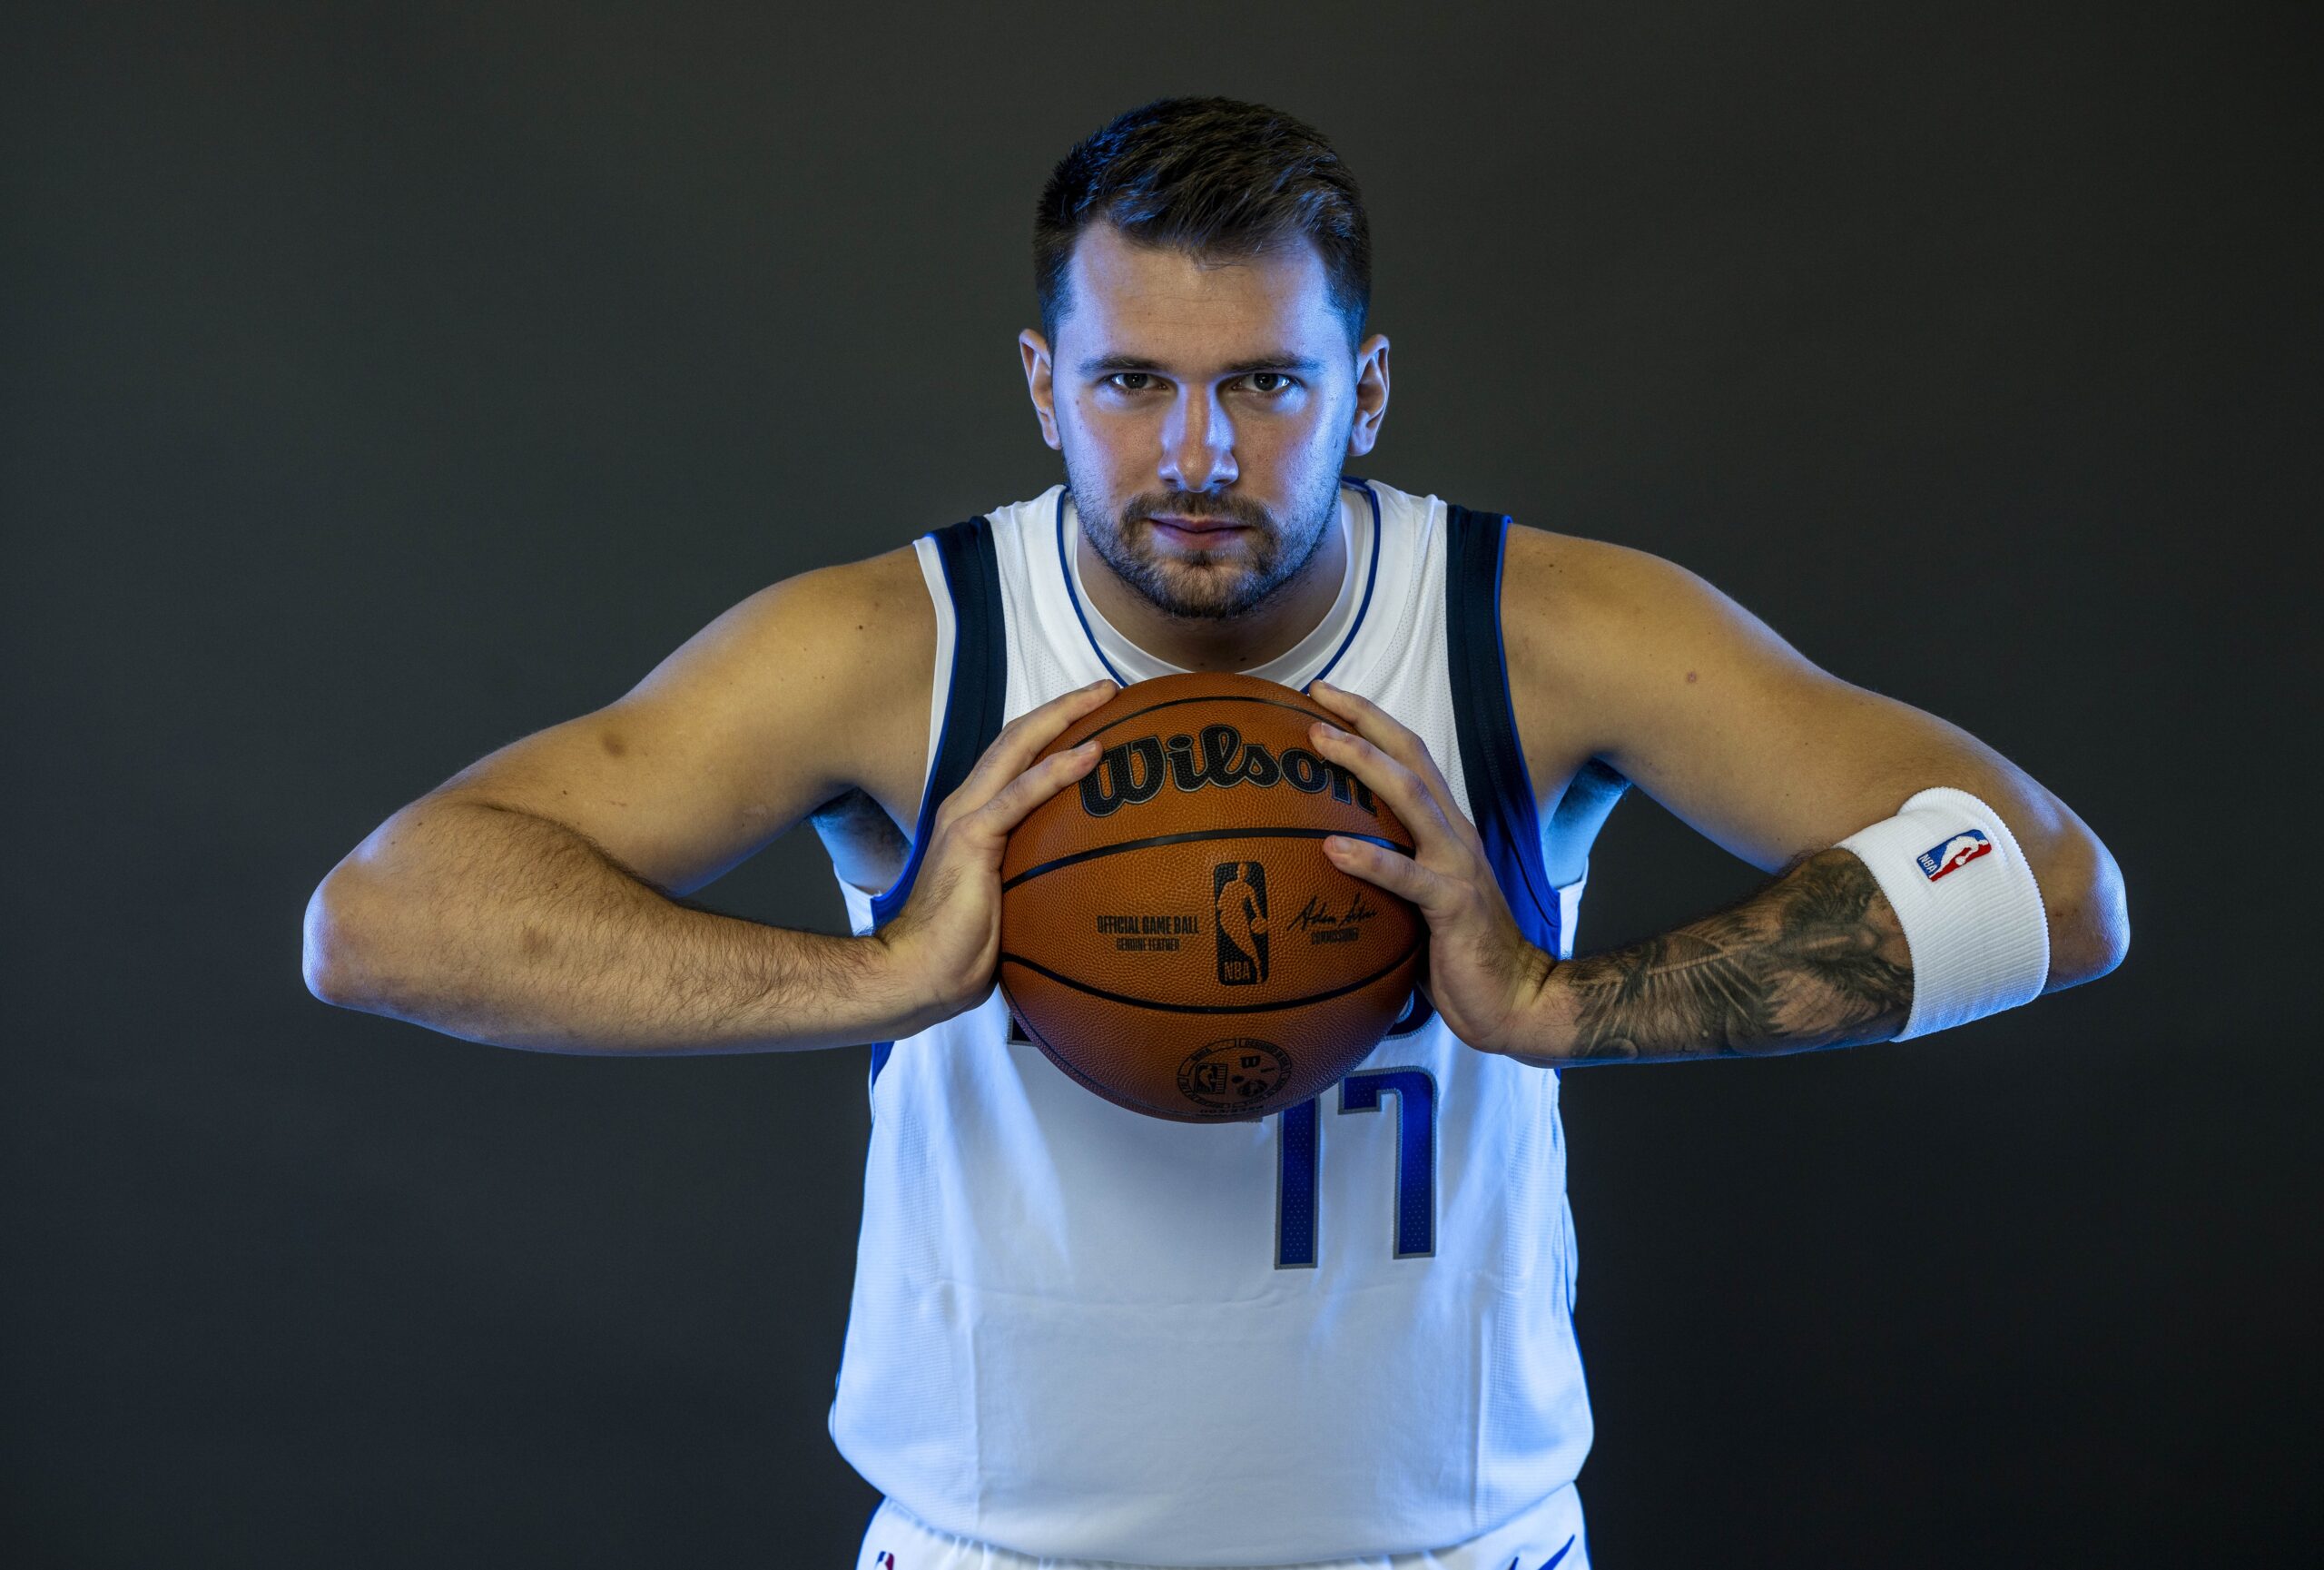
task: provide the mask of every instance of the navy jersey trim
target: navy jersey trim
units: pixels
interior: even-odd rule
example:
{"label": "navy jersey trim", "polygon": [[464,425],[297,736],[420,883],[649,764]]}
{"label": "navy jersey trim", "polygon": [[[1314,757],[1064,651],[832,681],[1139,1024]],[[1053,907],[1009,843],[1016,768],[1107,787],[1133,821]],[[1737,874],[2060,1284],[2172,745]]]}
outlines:
{"label": "navy jersey trim", "polygon": [[[1008,665],[1001,588],[991,525],[981,516],[931,532],[953,610],[954,640],[944,718],[928,775],[905,866],[895,884],[872,900],[873,927],[882,926],[901,910],[910,896],[938,807],[960,785],[1001,729],[1006,716]],[[872,1047],[872,1078],[874,1084],[893,1044],[881,1042]]]}
{"label": "navy jersey trim", "polygon": [[1377,580],[1384,530],[1380,501],[1368,480],[1344,475],[1343,483],[1362,490],[1370,506],[1373,518],[1372,547],[1360,603],[1347,633],[1340,645],[1310,681],[1323,679],[1334,668],[1352,646],[1365,619]]}
{"label": "navy jersey trim", "polygon": [[1131,683],[1108,658],[1091,629],[1087,613],[1082,605],[1071,563],[1065,553],[1069,549],[1066,528],[1065,509],[1068,493],[1060,488],[1055,509],[1055,532],[1059,566],[1067,593],[1087,643],[1107,674],[1121,687],[1127,687]]}
{"label": "navy jersey trim", "polygon": [[1540,816],[1514,717],[1501,620],[1501,592],[1509,518],[1450,507],[1446,582],[1449,668],[1459,748],[1472,812],[1491,864],[1523,936],[1554,956],[1561,952],[1561,903],[1544,865]]}

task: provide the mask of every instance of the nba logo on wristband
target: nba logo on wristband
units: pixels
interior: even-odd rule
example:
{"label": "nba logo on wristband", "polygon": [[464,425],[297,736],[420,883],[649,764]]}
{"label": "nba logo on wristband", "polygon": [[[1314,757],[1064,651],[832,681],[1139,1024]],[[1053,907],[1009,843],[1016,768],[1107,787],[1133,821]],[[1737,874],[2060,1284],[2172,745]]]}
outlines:
{"label": "nba logo on wristband", "polygon": [[1940,844],[1918,855],[1917,865],[1930,882],[1941,879],[1965,864],[1991,853],[1994,846],[1982,830],[1970,828],[1955,834]]}

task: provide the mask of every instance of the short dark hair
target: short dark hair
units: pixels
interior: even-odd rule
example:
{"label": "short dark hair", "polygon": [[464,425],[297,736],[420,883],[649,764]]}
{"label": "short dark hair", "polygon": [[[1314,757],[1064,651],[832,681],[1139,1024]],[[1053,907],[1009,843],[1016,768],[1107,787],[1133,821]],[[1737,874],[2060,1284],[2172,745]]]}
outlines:
{"label": "short dark hair", "polygon": [[1040,195],[1033,233],[1035,281],[1042,329],[1054,348],[1058,321],[1068,307],[1067,268],[1078,236],[1092,222],[1103,219],[1137,243],[1180,248],[1200,255],[1249,255],[1297,235],[1315,243],[1324,265],[1331,303],[1345,321],[1352,344],[1361,338],[1369,302],[1371,256],[1368,224],[1358,187],[1350,171],[1319,132],[1285,114],[1262,105],[1215,96],[1162,99],[1126,112],[1078,143],[1057,164]]}

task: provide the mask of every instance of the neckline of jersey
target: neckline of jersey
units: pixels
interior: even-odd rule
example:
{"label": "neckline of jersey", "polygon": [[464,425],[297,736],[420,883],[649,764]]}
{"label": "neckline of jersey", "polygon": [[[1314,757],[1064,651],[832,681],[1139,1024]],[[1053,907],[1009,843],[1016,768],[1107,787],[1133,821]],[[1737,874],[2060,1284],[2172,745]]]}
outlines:
{"label": "neckline of jersey", "polygon": [[[1339,519],[1345,548],[1346,568],[1335,602],[1317,626],[1281,656],[1241,673],[1300,689],[1332,671],[1347,653],[1369,607],[1375,585],[1384,529],[1380,499],[1368,480],[1344,475],[1343,489],[1359,491],[1369,504],[1364,513],[1357,516],[1342,495]],[[1092,652],[1107,673],[1122,686],[1157,676],[1187,673],[1150,654],[1115,627],[1086,593],[1076,552],[1070,547],[1078,528],[1068,529],[1069,491],[1060,486],[1056,507],[1056,535],[1059,568],[1067,594]],[[1309,674],[1302,674],[1326,647],[1332,652]]]}

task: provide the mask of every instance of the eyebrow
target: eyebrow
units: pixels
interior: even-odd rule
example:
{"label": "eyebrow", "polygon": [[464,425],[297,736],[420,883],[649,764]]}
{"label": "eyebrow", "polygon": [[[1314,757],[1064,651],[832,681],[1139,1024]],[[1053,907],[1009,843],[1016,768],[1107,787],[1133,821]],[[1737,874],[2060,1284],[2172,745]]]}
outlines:
{"label": "eyebrow", "polygon": [[[1283,352],[1256,357],[1225,367],[1219,374],[1230,377],[1265,371],[1313,374],[1320,369],[1319,360]],[[1101,376],[1127,372],[1162,372],[1165,369],[1157,361],[1136,355],[1116,353],[1091,358],[1082,362],[1080,370],[1085,376]]]}

